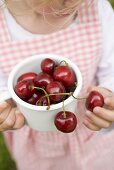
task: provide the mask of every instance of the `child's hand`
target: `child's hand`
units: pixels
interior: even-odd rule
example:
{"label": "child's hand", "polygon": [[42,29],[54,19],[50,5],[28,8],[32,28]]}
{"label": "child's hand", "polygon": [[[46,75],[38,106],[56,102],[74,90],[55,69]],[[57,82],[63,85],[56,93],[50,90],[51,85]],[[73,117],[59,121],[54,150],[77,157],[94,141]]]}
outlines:
{"label": "child's hand", "polygon": [[84,121],[84,125],[88,128],[92,130],[97,131],[101,129],[102,128],[106,128],[110,127],[110,126],[114,120],[114,93],[113,93],[110,91],[104,88],[98,87],[93,87],[90,91],[95,90],[99,92],[104,96],[104,100],[105,106],[103,108],[99,107],[95,107],[93,110],[93,112],[91,112],[87,110],[86,112],[86,116]]}
{"label": "child's hand", "polygon": [[0,131],[11,130],[21,128],[24,124],[24,117],[17,109],[15,105],[14,107],[14,104],[11,100],[7,102],[0,103]]}

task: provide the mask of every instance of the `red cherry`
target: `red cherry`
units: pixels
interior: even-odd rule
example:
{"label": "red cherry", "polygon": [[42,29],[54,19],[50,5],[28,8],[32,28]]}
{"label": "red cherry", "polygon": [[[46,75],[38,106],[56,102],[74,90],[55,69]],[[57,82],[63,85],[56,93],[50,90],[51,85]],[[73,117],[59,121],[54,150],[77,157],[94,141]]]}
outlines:
{"label": "red cherry", "polygon": [[42,59],[41,66],[42,71],[48,74],[52,75],[54,70],[55,65],[56,65],[54,61],[51,59],[49,58],[47,58],[43,60]]}
{"label": "red cherry", "polygon": [[32,94],[31,99],[30,97],[27,101],[29,104],[36,105],[36,102],[40,99],[41,95],[40,93],[33,93],[33,96]]}
{"label": "red cherry", "polygon": [[97,91],[91,91],[86,100],[85,107],[86,105],[86,108],[92,112],[93,112],[94,107],[99,106],[99,107],[103,107],[104,103],[104,99],[102,95]]}
{"label": "red cherry", "polygon": [[38,74],[37,75],[34,80],[35,85],[37,86],[45,89],[47,85],[53,81],[53,79],[50,75],[46,73],[41,72]]}
{"label": "red cherry", "polygon": [[34,84],[32,80],[24,80],[19,82],[18,82],[15,87],[14,89],[16,94],[22,99],[25,99],[23,100],[30,98],[32,96],[33,92],[35,92],[36,89],[31,88],[35,85]]}
{"label": "red cherry", "polygon": [[70,88],[74,85],[76,81],[76,77],[74,71],[72,70],[73,69],[67,66],[59,66],[55,68],[57,69],[54,70],[54,74],[53,75],[54,79],[63,83],[63,84],[66,88]]}
{"label": "red cherry", "polygon": [[57,102],[61,102],[65,97],[65,95],[55,95],[60,93],[65,93],[65,88],[63,84],[57,81],[52,81],[54,82],[49,83],[46,88],[47,93],[50,94],[56,94],[51,96],[50,95],[50,100],[55,103]]}
{"label": "red cherry", "polygon": [[37,99],[36,105],[41,106],[48,106],[48,102],[47,97],[46,97],[42,95],[38,100]]}
{"label": "red cherry", "polygon": [[65,111],[65,115],[64,116],[64,112],[62,111],[61,111],[56,115],[55,120],[54,122],[56,127],[59,131],[66,133],[69,133],[73,131],[74,131],[75,127],[76,129],[77,123],[77,119],[75,115],[71,112],[69,111]]}
{"label": "red cherry", "polygon": [[23,74],[18,78],[17,82],[25,80],[29,80],[27,79],[32,80],[38,75],[36,73],[32,72],[28,72]]}

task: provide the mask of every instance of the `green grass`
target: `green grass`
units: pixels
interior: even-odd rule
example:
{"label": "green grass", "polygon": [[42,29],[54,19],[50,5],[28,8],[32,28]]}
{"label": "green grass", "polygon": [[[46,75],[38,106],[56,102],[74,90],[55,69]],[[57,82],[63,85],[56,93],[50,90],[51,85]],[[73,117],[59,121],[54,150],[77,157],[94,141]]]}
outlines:
{"label": "green grass", "polygon": [[109,1],[112,5],[114,8],[114,0],[109,0]]}
{"label": "green grass", "polygon": [[16,170],[16,167],[14,161],[13,161],[9,152],[7,149],[7,147],[6,147],[2,133],[0,133],[0,170]]}
{"label": "green grass", "polygon": [[[11,157],[10,153],[9,153],[5,144],[4,139],[2,133],[0,133],[0,170],[16,170],[16,167],[14,162]],[[114,0],[109,0],[111,3],[114,8]]]}

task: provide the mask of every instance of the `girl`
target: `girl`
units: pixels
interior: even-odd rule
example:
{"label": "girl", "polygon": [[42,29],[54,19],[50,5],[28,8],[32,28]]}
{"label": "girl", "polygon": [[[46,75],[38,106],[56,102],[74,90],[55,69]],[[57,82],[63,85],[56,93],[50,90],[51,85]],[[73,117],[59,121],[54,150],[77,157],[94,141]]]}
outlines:
{"label": "girl", "polygon": [[[24,124],[24,117],[16,107],[12,100],[0,103],[0,130],[4,132],[8,146],[17,164],[18,170],[99,170],[114,170],[114,165],[113,161],[114,153],[114,131],[113,127],[114,117],[114,55],[114,14],[112,9],[107,0],[44,0],[6,0],[1,1],[0,22],[0,87],[1,93],[7,93],[7,86],[5,86],[9,72],[12,70],[13,66],[20,62],[24,58],[41,53],[54,53],[69,58],[78,65],[82,73],[83,79],[83,88],[80,95],[83,96],[89,91],[94,89],[99,91],[104,95],[105,101],[105,108],[96,107],[93,112],[85,111],[84,102],[80,102],[78,105],[78,112],[76,113],[78,118],[78,126],[76,130],[69,134],[65,134],[58,132],[44,132],[44,133],[33,130]],[[107,133],[103,133],[101,129],[107,129]],[[6,131],[11,129],[15,131]]]}

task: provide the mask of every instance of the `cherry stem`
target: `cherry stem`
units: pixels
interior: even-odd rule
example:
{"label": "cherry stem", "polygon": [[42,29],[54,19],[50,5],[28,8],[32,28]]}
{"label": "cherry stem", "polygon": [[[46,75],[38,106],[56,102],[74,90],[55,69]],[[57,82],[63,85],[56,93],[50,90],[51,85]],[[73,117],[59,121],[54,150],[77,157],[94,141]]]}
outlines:
{"label": "cherry stem", "polygon": [[78,100],[83,100],[88,98],[86,97],[76,97],[72,94],[74,93],[70,94],[72,95],[72,97]]}
{"label": "cherry stem", "polygon": [[67,65],[65,66],[69,66],[67,62],[64,60],[60,62],[59,64],[60,66],[63,62]]}
{"label": "cherry stem", "polygon": [[[36,103],[36,105],[39,105],[40,104],[41,107],[41,100],[44,96],[40,98]],[[39,101],[39,104],[38,103]]]}
{"label": "cherry stem", "polygon": [[48,93],[44,95],[46,96],[42,96],[41,99],[45,97],[53,96],[58,95],[66,95],[71,96],[77,100],[83,100],[88,98],[86,97],[75,97],[73,94],[73,92],[68,92],[70,93],[59,93],[55,94],[57,93],[53,94],[48,94]]}
{"label": "cherry stem", "polygon": [[63,101],[63,105],[62,106],[64,119],[66,119],[66,115],[64,103],[64,99]]}
{"label": "cherry stem", "polygon": [[55,94],[57,93],[53,94],[48,94],[48,96],[61,95],[65,95],[72,96],[72,92],[68,93],[59,93]]}
{"label": "cherry stem", "polygon": [[[76,99],[79,100],[83,100],[88,98],[86,97],[75,97],[73,94],[73,92],[68,92],[70,93],[63,93],[51,94],[47,94],[48,96],[61,95],[66,95],[71,96]],[[46,95],[46,97],[47,97],[47,96]]]}
{"label": "cherry stem", "polygon": [[68,93],[59,93],[55,94],[57,93],[53,94],[48,94],[48,93],[44,96],[41,97],[41,99],[45,97],[53,96],[58,95],[67,95],[72,96],[72,92]]}
{"label": "cherry stem", "polygon": [[[47,97],[48,104],[47,109],[48,111],[50,108],[50,100],[49,96],[60,95],[66,95],[71,96],[77,100],[83,100],[88,98],[86,97],[75,97],[73,94],[73,92],[65,93],[49,94],[45,91],[47,90],[42,89],[44,88],[36,87],[32,86],[33,90],[34,89],[42,90],[44,92],[45,96],[42,96],[40,99],[40,100],[45,97]],[[66,118],[66,115],[64,107],[64,100],[63,102],[63,108],[64,114],[64,118]]]}
{"label": "cherry stem", "polygon": [[75,82],[75,87],[77,87],[77,82]]}
{"label": "cherry stem", "polygon": [[[33,87],[35,86],[31,87],[35,89],[42,90],[45,94],[45,95],[47,98],[48,103],[47,110],[51,109],[50,108],[50,101],[49,94],[45,91],[47,90],[43,90],[45,89],[38,87]],[[44,97],[44,96],[43,95],[43,97]]]}

